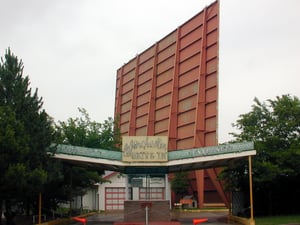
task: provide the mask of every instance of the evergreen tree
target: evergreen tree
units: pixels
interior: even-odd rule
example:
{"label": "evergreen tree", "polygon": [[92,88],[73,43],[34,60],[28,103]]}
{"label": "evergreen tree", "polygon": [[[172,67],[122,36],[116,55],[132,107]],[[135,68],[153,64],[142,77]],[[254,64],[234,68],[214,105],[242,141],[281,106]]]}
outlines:
{"label": "evergreen tree", "polygon": [[43,103],[41,98],[39,98],[37,89],[33,92],[30,87],[29,76],[23,76],[23,63],[8,49],[5,54],[4,58],[1,58],[0,67],[0,158],[0,205],[4,201],[7,207],[6,211],[9,211],[9,203],[12,199],[19,201],[30,203],[35,201],[38,195],[47,179],[47,173],[44,167],[48,158],[46,150],[52,140],[52,122],[50,118],[42,107]]}

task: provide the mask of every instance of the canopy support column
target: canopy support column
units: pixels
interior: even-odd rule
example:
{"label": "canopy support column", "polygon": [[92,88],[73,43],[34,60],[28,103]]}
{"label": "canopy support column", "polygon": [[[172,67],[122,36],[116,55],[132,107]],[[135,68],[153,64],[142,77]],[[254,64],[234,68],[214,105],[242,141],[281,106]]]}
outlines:
{"label": "canopy support column", "polygon": [[250,199],[250,225],[255,225],[254,217],[253,212],[253,191],[252,174],[252,158],[249,154],[248,158],[249,166],[249,187],[250,197],[249,195]]}

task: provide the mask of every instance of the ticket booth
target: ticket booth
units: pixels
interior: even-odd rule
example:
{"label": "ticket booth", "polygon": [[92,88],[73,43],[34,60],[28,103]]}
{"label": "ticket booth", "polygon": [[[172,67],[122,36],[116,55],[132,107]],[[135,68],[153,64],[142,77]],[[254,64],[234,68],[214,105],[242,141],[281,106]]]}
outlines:
{"label": "ticket booth", "polygon": [[124,221],[145,221],[145,216],[147,212],[149,221],[153,220],[166,221],[171,220],[169,211],[171,206],[170,201],[170,187],[167,174],[153,174],[127,174],[127,184],[126,188],[128,199],[124,201]]}
{"label": "ticket booth", "polygon": [[165,174],[134,174],[129,174],[127,177],[127,186],[128,200],[169,200],[169,193],[170,193],[168,189],[168,181]]}
{"label": "ticket booth", "polygon": [[170,214],[169,212],[171,207],[170,198],[170,186],[168,180],[168,172],[165,166],[159,165],[168,161],[168,138],[163,136],[151,137],[144,136],[140,137],[123,137],[122,142],[122,161],[130,165],[130,167],[126,167],[125,172],[127,176],[126,188],[127,198],[124,203],[124,221],[145,221],[145,213],[147,213],[150,222],[151,220],[162,221],[166,221],[170,220]]}

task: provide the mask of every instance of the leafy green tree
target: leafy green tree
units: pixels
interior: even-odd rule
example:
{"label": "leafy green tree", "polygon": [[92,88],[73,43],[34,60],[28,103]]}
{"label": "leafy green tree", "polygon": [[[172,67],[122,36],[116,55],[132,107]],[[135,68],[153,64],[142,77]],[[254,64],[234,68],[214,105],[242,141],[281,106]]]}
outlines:
{"label": "leafy green tree", "polygon": [[[116,133],[114,121],[110,118],[103,123],[99,123],[91,120],[89,115],[85,109],[79,107],[79,112],[81,113],[81,117],[74,118],[70,118],[65,122],[60,122],[56,127],[57,140],[56,143],[63,144],[93,148],[107,149],[119,151],[120,150],[118,146],[120,146],[118,135],[118,133]],[[63,167],[64,175],[64,181],[62,184],[64,190],[67,190],[67,196],[69,196],[69,200],[76,196],[81,196],[85,193],[85,189],[98,182],[106,182],[101,176],[103,171],[95,171],[95,169],[91,169],[64,163]]]}
{"label": "leafy green tree", "polygon": [[46,151],[52,140],[52,122],[50,118],[42,107],[43,103],[41,97],[39,99],[37,89],[33,92],[30,87],[29,76],[23,76],[23,63],[8,49],[5,54],[4,58],[1,58],[0,67],[0,206],[4,201],[6,204],[6,210],[9,211],[9,201],[13,200],[27,202],[33,202],[37,197],[37,193],[41,191],[44,183],[46,182],[47,174],[43,166],[48,158]]}
{"label": "leafy green tree", "polygon": [[178,172],[173,174],[175,175],[171,181],[171,186],[172,192],[173,190],[176,195],[176,197],[179,199],[174,200],[177,202],[186,194],[188,193],[189,184],[188,177],[188,172]]}
{"label": "leafy green tree", "polygon": [[91,120],[89,115],[87,111],[83,108],[78,108],[79,112],[81,113],[81,117],[73,119],[74,118],[69,118],[67,122],[60,122],[56,128],[59,135],[58,140],[59,143],[72,145],[77,146],[81,146],[93,148],[97,148],[120,151],[119,147],[120,145],[119,141],[118,132],[115,128],[115,124],[112,118],[109,118],[102,123],[97,122]]}
{"label": "leafy green tree", "polygon": [[[300,105],[300,101],[298,97],[292,97],[289,95],[283,95],[273,100],[268,100],[265,102],[261,102],[255,97],[251,112],[242,115],[233,126],[241,132],[232,134],[236,139],[236,141],[254,141],[257,154],[253,159],[253,174],[255,206],[256,210],[264,213],[275,214],[273,213],[295,212],[300,210],[299,204],[300,198]],[[247,161],[241,161],[233,167],[227,168],[223,173],[222,177],[228,181],[227,186],[233,190],[246,190],[248,183],[248,174],[247,176],[248,166]],[[262,212],[267,208],[268,212]]]}

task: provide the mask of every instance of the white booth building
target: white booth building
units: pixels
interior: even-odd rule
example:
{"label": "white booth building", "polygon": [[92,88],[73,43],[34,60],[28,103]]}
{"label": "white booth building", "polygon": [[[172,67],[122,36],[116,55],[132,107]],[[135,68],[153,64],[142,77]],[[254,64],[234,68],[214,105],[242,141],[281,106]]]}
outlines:
{"label": "white booth building", "polygon": [[110,181],[105,183],[99,184],[98,193],[99,210],[124,210],[124,201],[129,200],[170,200],[170,192],[171,194],[170,186],[167,175],[161,174],[163,175],[126,175],[115,172],[107,171],[104,178]]}

